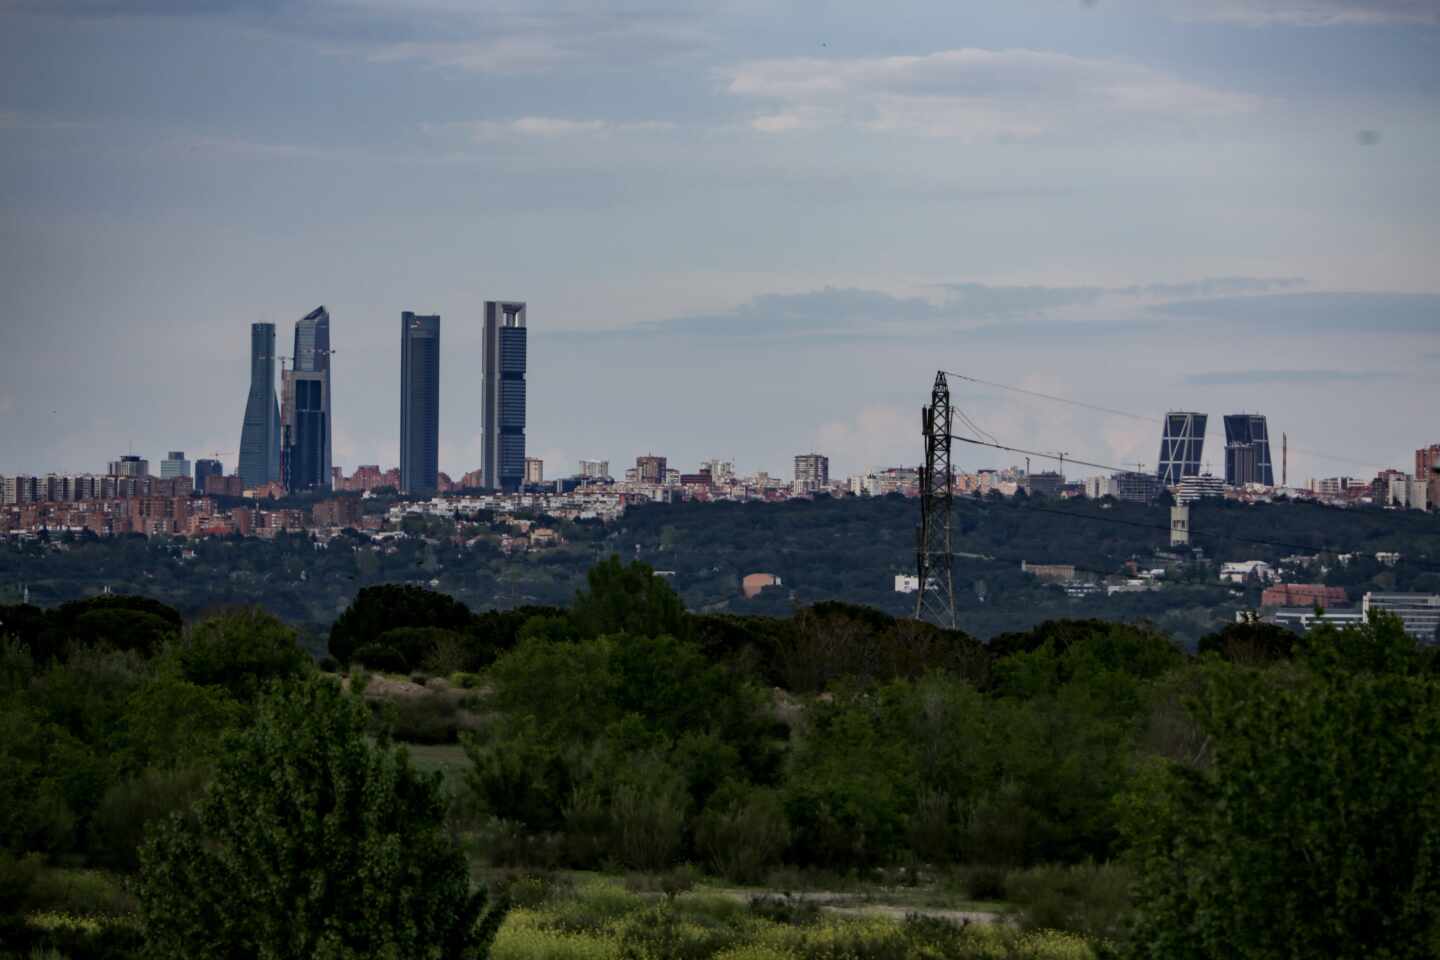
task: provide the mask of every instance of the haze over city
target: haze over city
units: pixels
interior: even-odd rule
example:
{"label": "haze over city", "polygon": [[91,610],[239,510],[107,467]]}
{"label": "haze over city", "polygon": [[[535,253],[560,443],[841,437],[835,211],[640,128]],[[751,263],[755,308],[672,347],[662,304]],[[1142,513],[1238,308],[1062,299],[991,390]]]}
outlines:
{"label": "haze over city", "polygon": [[[1418,445],[1440,351],[1440,198],[1430,184],[1440,135],[1440,27],[1434,3],[1397,0],[1266,0],[863,5],[519,4],[344,2],[191,3],[66,1],[0,3],[0,286],[8,295],[0,378],[0,472],[95,471],[122,453],[236,451],[245,407],[251,322],[270,321],[283,331],[320,302],[333,316],[335,464],[397,463],[400,311],[444,317],[439,467],[455,477],[480,466],[483,301],[512,298],[529,304],[528,445],[558,476],[586,456],[625,462],[652,449],[685,466],[716,456],[783,475],[798,451],[827,452],[835,476],[918,459],[917,414],[937,366],[1159,417],[1167,409],[1262,413],[1290,439],[1291,480],[1405,465]],[[1154,468],[1154,426],[1030,403],[956,383],[956,403],[1008,442]],[[960,467],[1004,466],[1009,455],[961,450]]]}

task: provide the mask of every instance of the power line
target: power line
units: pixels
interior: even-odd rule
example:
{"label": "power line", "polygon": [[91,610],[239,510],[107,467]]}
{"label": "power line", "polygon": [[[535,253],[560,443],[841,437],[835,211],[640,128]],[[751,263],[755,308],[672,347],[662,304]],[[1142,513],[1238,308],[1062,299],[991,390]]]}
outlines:
{"label": "power line", "polygon": [[[1163,419],[1059,396],[996,382],[951,371],[942,371],[946,376],[976,384],[1007,391],[1031,397],[1154,424],[1164,424]],[[1300,447],[1290,447],[1292,451],[1315,458],[1381,470],[1386,469],[1385,465],[1359,460],[1341,455],[1331,454]],[[988,432],[977,428],[976,432],[989,436]],[[965,418],[972,427],[975,425]]]}
{"label": "power line", "polygon": [[989,442],[981,439],[952,434],[950,438],[974,445],[988,447],[1014,453],[1072,463],[1120,473],[1129,472],[1124,468],[1092,461],[1083,460],[1070,456],[1023,449],[994,442]]}

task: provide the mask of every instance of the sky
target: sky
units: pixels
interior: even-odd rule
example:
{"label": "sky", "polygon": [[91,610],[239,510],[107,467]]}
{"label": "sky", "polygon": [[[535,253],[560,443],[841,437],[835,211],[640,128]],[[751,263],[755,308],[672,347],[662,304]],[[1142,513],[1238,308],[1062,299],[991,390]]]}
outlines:
{"label": "sky", "polygon": [[[1172,408],[1211,414],[1205,461],[1223,473],[1223,413],[1260,412],[1290,441],[1290,482],[1413,465],[1413,451],[1440,438],[1440,0],[897,0],[887,3],[648,0],[0,0],[0,472],[95,471],[130,450],[157,461],[173,448],[235,464],[248,384],[249,323],[271,321],[287,346],[296,320],[321,303],[332,313],[335,463],[398,463],[400,312],[442,315],[441,469],[456,477],[481,465],[481,331],[486,298],[528,301],[528,449],[551,477],[573,473],[580,458],[609,459],[614,473],[650,451],[687,470],[712,457],[788,477],[795,453],[828,453],[833,477],[922,459],[918,416],[938,369],[1156,418]],[[1155,469],[1158,424],[1047,402],[954,378],[954,403],[1004,444],[1112,465]],[[961,469],[1007,466],[1020,457],[967,446],[955,453]]]}

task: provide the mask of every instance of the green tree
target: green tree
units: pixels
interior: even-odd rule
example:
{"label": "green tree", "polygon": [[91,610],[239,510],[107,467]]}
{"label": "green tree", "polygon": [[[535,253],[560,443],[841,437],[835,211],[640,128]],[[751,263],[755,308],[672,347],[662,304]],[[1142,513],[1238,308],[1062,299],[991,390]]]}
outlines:
{"label": "green tree", "polygon": [[1124,804],[1123,823],[1139,873],[1133,956],[1162,958],[1290,958],[1317,957],[1419,958],[1440,955],[1440,800],[1432,787],[1440,776],[1440,683],[1424,670],[1427,660],[1394,617],[1380,617],[1365,626],[1343,631],[1319,627],[1304,640],[1299,661],[1262,670],[1212,661],[1193,709],[1204,732],[1213,741],[1213,763],[1185,765],[1157,760],[1144,769]]}
{"label": "green tree", "polygon": [[385,642],[380,639],[387,631],[399,629],[432,628],[461,632],[467,631],[472,625],[473,617],[468,607],[448,595],[412,585],[385,584],[361,589],[351,604],[332,625],[329,638],[329,653],[343,663],[348,663],[353,652],[360,647]]}
{"label": "green tree", "polygon": [[663,578],[657,577],[651,567],[639,562],[623,565],[617,555],[593,566],[587,573],[587,589],[579,591],[569,613],[583,636],[592,637],[621,632],[650,637],[666,634],[679,638],[688,638],[690,626],[683,601]]}
{"label": "green tree", "polygon": [[314,667],[310,658],[299,646],[296,632],[272,615],[257,609],[226,613],[203,620],[186,631],[167,651],[166,656],[185,680],[201,686],[216,685],[223,687],[238,700],[252,703],[269,680],[298,677]]}
{"label": "green tree", "polygon": [[171,817],[142,848],[139,890],[149,958],[328,958],[469,958],[485,956],[503,915],[503,906],[486,910],[486,893],[471,891],[465,857],[446,834],[439,776],[416,773],[404,749],[368,738],[369,712],[359,698],[345,695],[333,681],[316,680],[279,685],[260,700],[256,725],[231,739],[212,786],[191,818]]}

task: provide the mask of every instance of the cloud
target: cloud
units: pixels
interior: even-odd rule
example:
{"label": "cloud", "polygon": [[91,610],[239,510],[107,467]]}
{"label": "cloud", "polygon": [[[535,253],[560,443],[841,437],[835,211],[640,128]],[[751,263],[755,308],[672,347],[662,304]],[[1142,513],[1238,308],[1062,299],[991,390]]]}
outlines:
{"label": "cloud", "polygon": [[1180,16],[1187,20],[1239,23],[1254,26],[1288,25],[1318,27],[1351,25],[1432,24],[1440,23],[1440,11],[1433,0],[1182,0]]}
{"label": "cloud", "polygon": [[437,133],[452,131],[460,131],[479,142],[503,140],[551,139],[648,133],[674,129],[674,124],[662,121],[618,121],[599,119],[584,119],[549,116],[523,116],[517,118],[498,120],[465,121],[423,126],[428,132]]}
{"label": "cloud", "polygon": [[763,105],[749,123],[763,134],[841,127],[974,141],[1031,139],[1061,130],[1089,128],[1099,116],[1123,116],[1131,123],[1144,118],[1167,121],[1205,117],[1226,117],[1256,111],[1260,102],[1252,96],[1185,81],[1140,64],[1120,60],[1087,58],[1039,50],[992,50],[971,48],[940,51],[926,55],[844,59],[811,57],[747,61],[720,73],[729,94]]}
{"label": "cloud", "polygon": [[1267,278],[1237,277],[1215,277],[1192,282],[1172,283],[1155,283],[1114,289],[1114,293],[1128,296],[1172,298],[1177,297],[1190,298],[1211,297],[1229,294],[1251,294],[1264,293],[1305,285],[1305,279],[1297,277]]}
{"label": "cloud", "polygon": [[1249,297],[1227,297],[1205,300],[1191,300],[1155,305],[1151,309],[1171,317],[1243,325],[1257,333],[1309,331],[1416,333],[1440,334],[1440,294],[1322,292],[1318,293],[1273,294]]}
{"label": "cloud", "polygon": [[1272,384],[1291,385],[1316,384],[1377,380],[1394,376],[1388,371],[1349,371],[1329,369],[1299,369],[1295,370],[1243,370],[1223,372],[1209,372],[1192,374],[1183,378],[1186,384],[1200,386]]}
{"label": "cloud", "polygon": [[817,449],[823,451],[835,462],[864,468],[910,463],[916,460],[915,424],[916,416],[914,410],[888,405],[870,405],[862,408],[852,419],[831,421],[819,426],[816,437]]}

